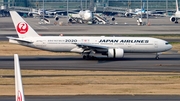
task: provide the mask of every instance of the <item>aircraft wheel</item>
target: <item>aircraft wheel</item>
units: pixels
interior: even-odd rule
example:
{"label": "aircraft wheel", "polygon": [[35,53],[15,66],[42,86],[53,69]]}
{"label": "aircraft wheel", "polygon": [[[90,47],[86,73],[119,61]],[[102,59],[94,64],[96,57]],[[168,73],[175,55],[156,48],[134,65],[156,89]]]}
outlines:
{"label": "aircraft wheel", "polygon": [[178,22],[179,21],[174,22],[177,24]]}
{"label": "aircraft wheel", "polygon": [[158,57],[157,55],[156,60],[159,60],[159,56]]}
{"label": "aircraft wheel", "polygon": [[158,60],[159,58],[159,54],[157,52],[156,55],[155,59]]}
{"label": "aircraft wheel", "polygon": [[87,56],[83,55],[83,59],[87,59]]}
{"label": "aircraft wheel", "polygon": [[85,55],[84,54],[83,59],[87,60],[91,58],[90,57],[89,55]]}
{"label": "aircraft wheel", "polygon": [[83,59],[88,60],[92,60],[96,59],[96,57],[87,55],[88,56],[84,55],[83,54]]}
{"label": "aircraft wheel", "polygon": [[93,56],[91,57],[93,61],[94,60],[97,58]]}

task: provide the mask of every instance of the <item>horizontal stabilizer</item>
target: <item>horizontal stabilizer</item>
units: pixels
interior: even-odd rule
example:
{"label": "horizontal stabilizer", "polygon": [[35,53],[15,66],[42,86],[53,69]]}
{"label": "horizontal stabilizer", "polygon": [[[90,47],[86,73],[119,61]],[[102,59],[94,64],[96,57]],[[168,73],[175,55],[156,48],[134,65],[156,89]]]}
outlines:
{"label": "horizontal stabilizer", "polygon": [[29,43],[33,43],[33,42],[26,40],[18,38],[12,37],[7,37],[8,39],[13,40],[20,42]]}

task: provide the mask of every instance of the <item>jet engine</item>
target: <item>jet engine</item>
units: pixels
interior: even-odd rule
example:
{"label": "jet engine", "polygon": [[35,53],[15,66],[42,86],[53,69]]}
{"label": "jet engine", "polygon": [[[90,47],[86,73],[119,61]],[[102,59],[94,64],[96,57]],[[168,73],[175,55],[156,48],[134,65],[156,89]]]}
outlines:
{"label": "jet engine", "polygon": [[177,21],[176,20],[176,19],[173,15],[171,18],[170,16],[170,21],[173,22]]}
{"label": "jet engine", "polygon": [[73,19],[69,19],[69,22],[72,23],[73,21]]}
{"label": "jet engine", "polygon": [[108,57],[109,58],[123,58],[124,54],[124,50],[120,48],[109,48],[108,51],[108,55],[107,53]]}
{"label": "jet engine", "polygon": [[111,20],[114,21],[115,21],[115,17],[112,17]]}
{"label": "jet engine", "polygon": [[53,19],[56,21],[60,20],[59,19],[59,17],[57,16]]}
{"label": "jet engine", "polygon": [[132,14],[127,12],[126,14],[125,12],[125,17],[132,17]]}

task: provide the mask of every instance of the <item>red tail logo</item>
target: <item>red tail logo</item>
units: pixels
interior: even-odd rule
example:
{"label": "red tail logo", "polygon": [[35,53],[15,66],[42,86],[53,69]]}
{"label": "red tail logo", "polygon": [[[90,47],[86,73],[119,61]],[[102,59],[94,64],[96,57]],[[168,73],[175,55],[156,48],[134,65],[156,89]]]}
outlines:
{"label": "red tail logo", "polygon": [[17,31],[21,34],[25,34],[28,30],[28,24],[24,22],[19,22],[21,23],[18,23],[17,27]]}
{"label": "red tail logo", "polygon": [[22,95],[20,91],[18,91],[17,100],[18,101],[22,101]]}

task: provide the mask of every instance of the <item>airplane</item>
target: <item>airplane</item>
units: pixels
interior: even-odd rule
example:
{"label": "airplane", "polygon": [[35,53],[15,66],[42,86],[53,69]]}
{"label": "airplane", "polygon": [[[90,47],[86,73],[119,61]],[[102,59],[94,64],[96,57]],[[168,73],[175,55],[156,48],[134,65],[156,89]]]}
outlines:
{"label": "airplane", "polygon": [[[82,24],[82,23],[95,24],[107,24],[108,22],[105,18],[96,13],[94,13],[89,10],[82,10],[77,14],[69,14],[69,22],[71,23],[76,22]],[[111,20],[114,21],[115,19],[113,16]]]}
{"label": "airplane", "polygon": [[178,23],[178,19],[180,19],[180,13],[178,5],[178,0],[176,0],[176,10],[175,14],[170,17],[170,21],[176,23]]}
{"label": "airplane", "polygon": [[43,10],[39,9],[38,10],[36,9],[31,9],[29,13],[28,11],[28,16],[38,17],[43,16]]}
{"label": "airplane", "polygon": [[[47,13],[43,10],[39,9],[40,10],[35,9],[31,9],[31,10],[28,14],[28,16],[33,16],[34,18],[39,17],[40,17],[40,22],[37,23],[42,24],[50,24],[50,20],[46,18],[50,15],[46,15],[49,13]],[[43,18],[43,12],[45,16]]]}
{"label": "airplane", "polygon": [[81,12],[80,10],[78,14],[71,14],[67,15],[69,16],[69,22],[73,23],[72,22],[74,21],[80,23],[86,23],[90,21],[91,23],[93,18],[93,13],[89,10],[81,10]]}
{"label": "airplane", "polygon": [[127,12],[125,12],[125,17],[131,17],[136,16],[140,16],[141,14],[144,15],[146,14],[146,10],[144,8],[145,2],[143,2],[143,4],[142,9],[140,9],[138,8],[133,11],[132,9],[128,9],[130,10]]}
{"label": "airplane", "polygon": [[83,57],[83,59],[89,59],[102,57],[109,58],[123,58],[125,52],[126,53],[156,53],[156,59],[159,59],[159,53],[170,50],[173,46],[166,41],[161,39],[160,39],[148,37],[115,37],[95,36],[41,36],[37,34],[34,30],[22,17],[18,15],[16,11],[10,11],[10,14],[14,24],[17,33],[19,37],[18,38],[14,37],[6,37],[9,38],[9,43],[14,43],[26,46],[43,50],[51,51],[56,52],[73,52],[81,54]]}
{"label": "airplane", "polygon": [[14,54],[14,63],[15,77],[15,92],[16,98],[15,96],[16,101],[25,101],[24,93],[23,88],[21,74],[19,60],[18,54]]}
{"label": "airplane", "polygon": [[[37,9],[32,9],[28,12],[28,16],[33,16],[34,18],[38,17],[42,17],[44,13],[44,17],[50,18],[51,16],[51,18],[55,17],[55,16],[58,11],[53,10],[49,10]],[[60,12],[60,11],[59,10],[59,12]]]}

